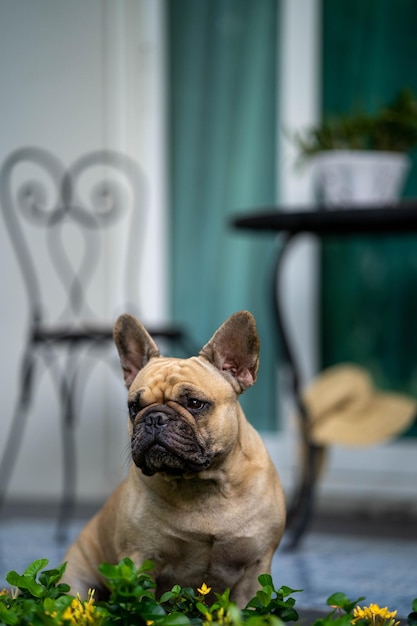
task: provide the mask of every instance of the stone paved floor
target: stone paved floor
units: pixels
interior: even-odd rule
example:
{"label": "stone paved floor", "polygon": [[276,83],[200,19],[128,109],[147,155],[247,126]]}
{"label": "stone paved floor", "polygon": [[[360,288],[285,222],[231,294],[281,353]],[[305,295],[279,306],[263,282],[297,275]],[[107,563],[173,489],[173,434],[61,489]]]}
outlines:
{"label": "stone paved floor", "polygon": [[[303,593],[295,594],[297,608],[327,611],[326,600],[332,592],[343,591],[352,600],[365,595],[367,603],[374,602],[393,610],[397,608],[399,616],[405,617],[410,612],[412,600],[417,597],[417,533],[398,533],[399,536],[381,536],[376,533],[349,534],[345,528],[339,533],[336,526],[331,529],[314,529],[304,537],[303,542],[295,552],[286,549],[287,541],[285,537],[273,560],[272,573],[276,586],[286,585],[295,589],[303,589]],[[0,524],[0,589],[5,583],[5,574],[11,569],[22,572],[31,561],[40,558],[49,558],[51,567],[60,564],[68,542],[73,540],[85,521],[79,519],[71,524],[67,543],[59,543],[55,540],[56,524],[54,518],[44,519],[30,516],[30,512],[23,516],[7,516]]]}

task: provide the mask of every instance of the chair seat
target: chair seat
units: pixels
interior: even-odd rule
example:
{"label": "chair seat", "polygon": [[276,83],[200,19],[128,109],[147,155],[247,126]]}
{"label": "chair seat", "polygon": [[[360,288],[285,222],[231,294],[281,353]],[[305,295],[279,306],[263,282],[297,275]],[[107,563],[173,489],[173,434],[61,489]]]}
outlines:
{"label": "chair seat", "polygon": [[[55,325],[54,326],[40,325],[35,326],[32,332],[32,343],[53,342],[71,342],[112,341],[113,337],[113,325],[108,326],[97,324],[87,324],[82,326],[77,326]],[[161,327],[150,328],[150,334],[155,338],[161,338],[173,341],[179,340],[184,336],[184,332],[181,328],[173,326]]]}

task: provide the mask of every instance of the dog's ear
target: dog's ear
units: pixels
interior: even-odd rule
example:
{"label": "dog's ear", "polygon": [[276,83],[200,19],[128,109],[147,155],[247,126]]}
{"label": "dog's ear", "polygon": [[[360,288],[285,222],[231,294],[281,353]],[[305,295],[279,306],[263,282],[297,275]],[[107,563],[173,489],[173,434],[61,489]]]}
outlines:
{"label": "dog's ear", "polygon": [[200,356],[205,357],[221,371],[230,373],[238,385],[237,391],[241,393],[256,381],[259,362],[259,353],[260,343],[254,318],[248,311],[240,311],[228,318],[220,327],[200,352]]}
{"label": "dog's ear", "polygon": [[113,334],[114,339],[119,355],[126,387],[129,388],[137,374],[147,363],[152,357],[156,357],[160,355],[157,345],[141,323],[137,321],[134,317],[128,314],[124,314],[119,317],[115,324]]}

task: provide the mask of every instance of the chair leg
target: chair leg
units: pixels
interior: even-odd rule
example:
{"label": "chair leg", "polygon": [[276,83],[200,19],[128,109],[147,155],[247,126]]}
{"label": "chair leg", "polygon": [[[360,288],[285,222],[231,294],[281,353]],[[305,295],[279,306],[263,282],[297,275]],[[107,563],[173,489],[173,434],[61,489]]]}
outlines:
{"label": "chair leg", "polygon": [[23,435],[27,422],[27,417],[28,411],[32,397],[33,385],[34,363],[34,358],[29,348],[23,358],[21,371],[19,396],[0,465],[0,513],[3,511],[9,485],[16,463],[20,447],[23,440]]}
{"label": "chair leg", "polygon": [[67,541],[68,535],[68,526],[72,518],[75,506],[76,492],[76,480],[77,476],[76,465],[76,460],[77,456],[76,451],[74,399],[75,390],[76,372],[74,371],[67,378],[63,377],[60,391],[62,411],[62,421],[61,425],[62,433],[62,463],[63,473],[62,477],[63,481],[62,496],[58,518],[56,537],[57,541],[62,542]]}

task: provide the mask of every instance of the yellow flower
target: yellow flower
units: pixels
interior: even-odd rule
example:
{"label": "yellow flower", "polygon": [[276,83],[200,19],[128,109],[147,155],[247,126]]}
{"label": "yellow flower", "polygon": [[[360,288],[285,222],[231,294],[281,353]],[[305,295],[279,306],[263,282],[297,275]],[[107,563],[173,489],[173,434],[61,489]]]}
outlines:
{"label": "yellow flower", "polygon": [[75,624],[78,626],[92,626],[100,624],[102,620],[97,608],[94,604],[94,590],[88,590],[88,601],[82,601],[79,594],[72,601],[69,607],[65,611],[62,617],[62,619],[70,624]]}
{"label": "yellow flower", "polygon": [[211,591],[211,587],[209,587],[205,584],[207,583],[203,583],[200,589],[199,587],[197,590],[200,594],[204,596],[209,594]]}
{"label": "yellow flower", "polygon": [[19,589],[17,588],[12,588],[6,589],[8,588],[4,588],[0,590],[0,596],[7,596],[13,599],[15,599],[18,597],[19,593]]}
{"label": "yellow flower", "polygon": [[389,611],[387,607],[380,608],[378,604],[370,604],[369,607],[362,607],[357,606],[353,611],[354,618],[351,623],[355,625],[359,620],[365,620],[372,626],[398,626],[400,622],[395,620],[398,611]]}

